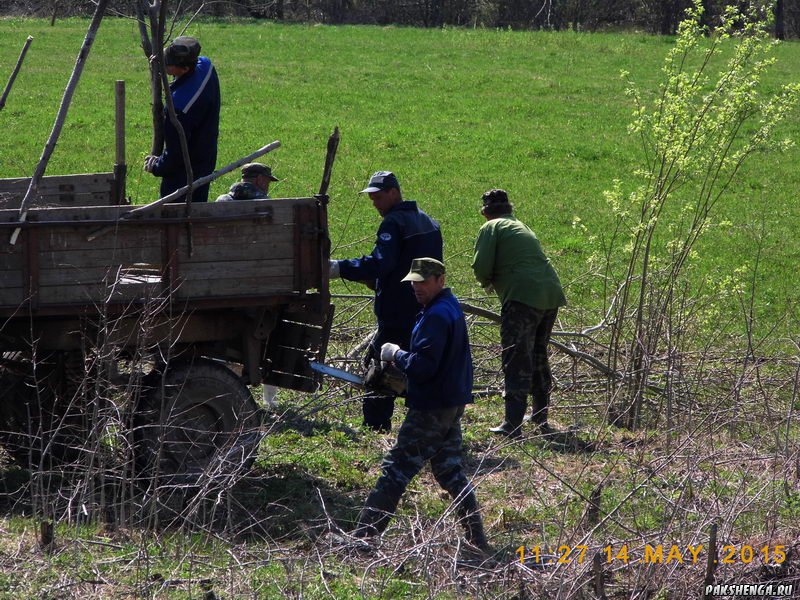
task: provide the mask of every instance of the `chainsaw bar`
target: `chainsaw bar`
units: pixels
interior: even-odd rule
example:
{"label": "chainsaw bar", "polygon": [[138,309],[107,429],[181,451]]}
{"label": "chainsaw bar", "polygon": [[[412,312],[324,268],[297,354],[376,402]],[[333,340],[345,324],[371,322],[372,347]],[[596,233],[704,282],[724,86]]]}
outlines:
{"label": "chainsaw bar", "polygon": [[311,369],[317,372],[357,385],[363,387],[364,385],[364,378],[344,370],[336,368],[315,361],[310,363]]}

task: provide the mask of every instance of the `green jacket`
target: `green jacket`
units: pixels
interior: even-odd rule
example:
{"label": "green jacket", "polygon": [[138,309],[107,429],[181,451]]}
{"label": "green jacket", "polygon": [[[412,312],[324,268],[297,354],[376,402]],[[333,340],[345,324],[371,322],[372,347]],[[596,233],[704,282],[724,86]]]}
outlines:
{"label": "green jacket", "polygon": [[566,305],[566,299],[557,273],[545,255],[538,240],[532,230],[512,215],[505,215],[486,222],[480,229],[475,246],[475,253],[472,265],[477,281],[485,288],[494,287],[503,305],[510,301],[517,301],[541,310],[551,309]]}

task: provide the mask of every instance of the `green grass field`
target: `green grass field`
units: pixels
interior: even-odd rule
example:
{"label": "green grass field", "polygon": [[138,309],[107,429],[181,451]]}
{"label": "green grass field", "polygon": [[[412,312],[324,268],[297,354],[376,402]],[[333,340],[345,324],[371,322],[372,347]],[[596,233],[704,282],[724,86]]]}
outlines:
{"label": "green grass field", "polygon": [[[340,258],[370,248],[377,217],[366,199],[355,194],[374,170],[389,169],[397,172],[407,198],[416,200],[442,224],[453,286],[465,297],[477,292],[468,269],[473,240],[482,220],[477,210],[481,193],[494,186],[508,189],[520,215],[538,233],[568,287],[573,306],[595,306],[595,285],[586,279],[586,260],[597,248],[589,236],[603,234],[612,219],[602,194],[617,178],[629,183],[642,158],[637,140],[626,133],[632,110],[619,74],[624,69],[647,90],[654,90],[672,39],[634,34],[597,34],[320,26],[200,22],[192,30],[218,68],[223,96],[219,165],[226,164],[277,138],[284,146],[268,158],[282,182],[273,188],[273,195],[305,195],[316,191],[321,173],[325,138],[336,124],[342,129],[342,140],[331,189],[331,234],[338,247],[362,240],[353,247],[333,251]],[[48,173],[57,174],[110,170],[113,159],[113,89],[116,78],[127,81],[129,193],[138,204],[157,197],[157,180],[139,169],[150,140],[147,69],[134,21],[108,18],[101,27]],[[716,276],[730,272],[752,258],[753,237],[763,227],[766,237],[760,275],[761,311],[774,322],[799,299],[791,276],[800,253],[795,234],[800,217],[795,191],[800,187],[800,149],[781,156],[757,156],[746,166],[739,183],[721,203],[715,220],[732,222],[732,228],[711,231],[700,247],[700,273]],[[0,23],[0,76],[9,73],[28,33],[35,39],[6,107],[0,114],[0,177],[30,176],[42,150],[88,22],[68,19],[50,28],[45,20],[5,20]],[[800,49],[791,42],[777,49],[778,64],[765,83],[768,88],[800,78]],[[212,194],[222,193],[235,179],[233,173],[212,186]],[[797,140],[800,123],[795,117],[782,133]],[[587,228],[586,234],[572,227],[576,215]]]}
{"label": "green grass field", "polygon": [[[553,363],[562,384],[554,400],[554,422],[563,429],[573,424],[599,444],[594,455],[556,450],[532,436],[517,445],[502,444],[486,431],[501,418],[501,399],[481,397],[465,416],[466,464],[474,475],[492,543],[512,558],[494,573],[466,573],[454,567],[456,523],[441,516],[448,504],[429,472],[414,481],[376,557],[351,556],[322,537],[330,519],[347,527],[377,476],[379,462],[392,438],[360,431],[359,401],[340,388],[302,399],[283,393],[253,477],[241,484],[230,529],[150,532],[65,520],[57,527],[55,548],[50,554],[36,546],[36,520],[27,517],[36,507],[16,499],[11,473],[2,471],[0,505],[9,510],[0,521],[0,598],[202,598],[207,579],[221,598],[589,598],[590,558],[541,571],[513,563],[518,546],[565,547],[630,544],[631,564],[615,558],[607,568],[609,598],[629,598],[635,590],[663,600],[698,596],[705,564],[643,565],[643,545],[707,543],[709,524],[720,523],[720,542],[735,546],[740,558],[719,568],[720,581],[764,581],[760,563],[741,560],[741,548],[797,544],[800,507],[797,435],[796,354],[740,366],[711,349],[705,356],[719,375],[673,400],[678,421],[674,432],[616,430],[601,423],[605,385],[558,353]],[[343,134],[331,187],[330,229],[337,259],[370,250],[378,218],[368,199],[356,195],[375,169],[397,172],[406,194],[442,223],[450,283],[460,297],[481,296],[469,268],[481,194],[491,187],[507,188],[520,216],[535,229],[567,285],[571,306],[560,313],[569,329],[595,323],[602,317],[600,287],[587,266],[613,219],[602,194],[617,178],[627,182],[642,160],[637,142],[625,132],[632,113],[619,73],[625,69],[650,94],[657,88],[663,58],[675,40],[637,34],[596,34],[288,25],[199,21],[191,30],[218,68],[223,96],[219,166],[277,139],[284,145],[266,159],[280,179],[272,196],[309,195],[318,189],[327,136],[337,124]],[[757,279],[756,332],[796,338],[798,290],[793,277],[799,257],[800,148],[783,155],[754,156],[714,217],[732,225],[712,228],[699,245],[693,280],[718,279],[755,260],[755,240],[762,237],[763,249]],[[47,174],[107,171],[113,163],[113,81],[127,81],[129,193],[138,204],[156,199],[158,182],[139,168],[150,145],[148,71],[134,21],[109,18],[103,23]],[[0,177],[30,176],[40,155],[89,21],[0,20],[0,84],[12,69],[27,34],[36,38],[0,119]],[[800,46],[790,42],[775,49],[778,62],[764,84],[773,92],[781,83],[800,80]],[[497,332],[473,321],[472,340],[491,353]],[[597,489],[602,523],[592,525],[588,500]],[[800,140],[800,122],[795,114],[781,134]],[[212,186],[212,195],[222,193],[236,178],[231,174]],[[733,398],[726,383],[741,377],[742,394]],[[733,297],[729,319],[737,320],[739,298]],[[573,227],[576,216],[587,229]],[[800,572],[794,561],[786,573]]]}

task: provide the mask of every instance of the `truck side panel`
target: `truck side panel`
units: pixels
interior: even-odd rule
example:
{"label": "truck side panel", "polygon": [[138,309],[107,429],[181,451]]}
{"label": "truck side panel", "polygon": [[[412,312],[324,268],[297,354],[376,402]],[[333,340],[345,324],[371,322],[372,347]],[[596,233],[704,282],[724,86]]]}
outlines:
{"label": "truck side panel", "polygon": [[[33,209],[17,246],[5,245],[0,254],[1,309],[12,311],[29,303],[37,308],[94,303],[127,303],[157,294],[173,293],[174,298],[190,301],[196,299],[301,294],[322,284],[318,257],[319,237],[315,219],[317,207],[314,199],[281,199],[192,205],[191,217],[185,218],[185,205],[165,205],[152,214],[139,219],[115,221],[122,210],[117,207]],[[0,232],[10,234],[18,211],[0,209]],[[111,224],[115,229],[92,240],[86,238]]]}
{"label": "truck side panel", "polygon": [[[119,203],[116,198],[116,184],[114,172],[106,173],[44,176],[39,182],[37,194],[31,205],[35,207],[56,206],[105,206]],[[24,198],[30,183],[30,178],[9,178],[0,180],[0,208],[18,208]]]}

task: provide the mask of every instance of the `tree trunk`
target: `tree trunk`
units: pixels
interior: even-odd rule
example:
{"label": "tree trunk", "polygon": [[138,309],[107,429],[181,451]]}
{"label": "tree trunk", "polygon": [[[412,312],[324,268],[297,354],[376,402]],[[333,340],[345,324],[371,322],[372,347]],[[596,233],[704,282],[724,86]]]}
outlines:
{"label": "tree trunk", "polygon": [[660,33],[663,35],[672,35],[675,31],[674,27],[675,19],[676,4],[675,0],[665,0],[660,7],[662,12],[661,17]]}
{"label": "tree trunk", "polygon": [[703,26],[707,28],[708,31],[712,31],[715,27],[715,20],[719,13],[715,4],[714,0],[703,0],[702,4],[703,8],[703,16],[701,22]]}
{"label": "tree trunk", "polygon": [[158,23],[158,17],[159,3],[150,4],[149,0],[136,0],[136,12],[143,52],[148,60],[150,78],[151,100],[151,117],[153,129],[153,134],[150,152],[151,155],[160,155],[163,149],[164,142],[162,88],[161,80],[158,70],[158,63],[152,59],[156,51],[161,52],[162,43],[158,35],[159,28]]}
{"label": "tree trunk", "polygon": [[785,39],[785,21],[784,0],[776,0],[774,9],[775,27],[775,35],[776,39],[783,40]]}

